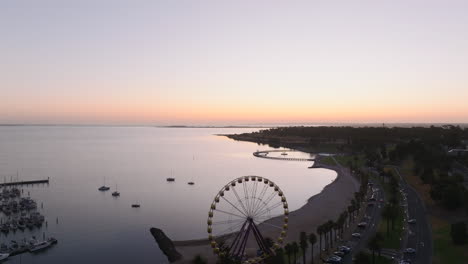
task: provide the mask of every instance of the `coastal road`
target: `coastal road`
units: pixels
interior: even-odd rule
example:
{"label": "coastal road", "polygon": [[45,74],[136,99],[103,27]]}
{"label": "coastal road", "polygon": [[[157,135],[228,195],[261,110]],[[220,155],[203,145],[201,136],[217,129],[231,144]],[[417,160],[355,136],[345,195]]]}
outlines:
{"label": "coastal road", "polygon": [[[371,189],[371,192],[374,192],[376,200],[372,206],[363,205],[367,206],[365,216],[363,220],[365,222],[367,222],[367,227],[363,229],[358,227],[354,232],[362,234],[360,239],[353,238],[348,242],[343,244],[352,247],[352,253],[346,255],[343,259],[342,263],[347,264],[351,264],[353,256],[361,251],[366,249],[368,242],[371,238],[376,232],[379,224],[381,220],[381,212],[383,208],[384,203],[380,203],[380,199],[385,200],[384,192],[382,186],[378,183],[376,181]],[[372,195],[372,193],[369,194]]]}
{"label": "coastal road", "polygon": [[433,254],[431,229],[429,223],[428,215],[425,207],[417,192],[410,186],[406,182],[400,174],[398,167],[392,165],[392,167],[397,173],[400,178],[401,189],[406,196],[407,204],[407,219],[416,219],[416,224],[407,224],[406,230],[408,231],[406,245],[403,244],[402,251],[406,248],[412,248],[416,250],[416,253],[412,254],[406,254],[402,253],[405,259],[411,260],[411,263],[422,264],[428,264],[432,263],[432,254]]}

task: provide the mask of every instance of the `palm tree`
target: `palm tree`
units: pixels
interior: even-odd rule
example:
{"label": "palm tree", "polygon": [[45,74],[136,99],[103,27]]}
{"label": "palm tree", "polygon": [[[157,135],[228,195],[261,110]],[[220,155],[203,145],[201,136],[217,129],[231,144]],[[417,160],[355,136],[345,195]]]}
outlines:
{"label": "palm tree", "polygon": [[[344,222],[344,228],[348,227],[347,226],[347,225],[346,223],[349,215],[347,210],[346,210],[341,214],[343,214]],[[349,223],[348,224],[349,226]]]}
{"label": "palm tree", "polygon": [[307,235],[305,232],[301,232],[300,235],[300,247],[302,251],[303,255],[303,264],[306,264],[306,250],[308,246]]}
{"label": "palm tree", "polygon": [[297,262],[297,254],[299,251],[299,246],[297,242],[293,242],[292,245],[292,250],[294,258],[293,257],[294,261],[293,263],[296,264]]}
{"label": "palm tree", "polygon": [[354,212],[355,212],[357,208],[356,201],[355,199],[352,199],[351,202],[352,211],[353,221],[354,222],[355,215]]}
{"label": "palm tree", "polygon": [[327,223],[327,228],[330,233],[329,237],[330,243],[329,245],[331,249],[333,246],[333,232],[334,222],[331,220],[330,219]]}
{"label": "palm tree", "polygon": [[285,248],[285,253],[288,257],[288,264],[291,264],[291,257],[292,251],[292,247],[290,243],[289,243],[285,245],[284,250]]}
{"label": "palm tree", "polygon": [[392,206],[390,204],[386,204],[384,208],[383,207],[382,216],[386,221],[387,225],[387,236],[389,236],[389,229],[390,223],[389,223],[391,218],[392,218],[393,213]]}
{"label": "palm tree", "polygon": [[317,233],[319,236],[319,254],[321,257],[322,247],[322,239],[323,229],[322,225],[321,225],[317,227]]}
{"label": "palm tree", "polygon": [[315,234],[314,233],[310,233],[308,238],[311,245],[311,252],[312,264],[314,263],[314,246],[317,241],[317,238]]}
{"label": "palm tree", "polygon": [[328,249],[328,235],[327,237],[328,232],[328,228],[327,223],[324,223],[322,226],[322,230],[324,238],[323,237],[324,243],[323,249],[324,251]]}
{"label": "palm tree", "polygon": [[347,209],[348,213],[349,213],[348,224],[349,225],[351,224],[353,215],[352,212],[353,214],[353,206],[351,205],[349,205]]}
{"label": "palm tree", "polygon": [[340,238],[339,234],[341,232],[339,232],[341,227],[340,224],[339,220],[341,219],[338,219],[338,221],[334,223],[334,227],[333,225],[335,232],[335,234],[334,237],[336,243],[339,236]]}
{"label": "palm tree", "polygon": [[375,251],[380,251],[381,247],[380,243],[380,239],[378,235],[374,235],[371,239],[368,244],[369,249],[372,251],[372,263],[375,264]]}

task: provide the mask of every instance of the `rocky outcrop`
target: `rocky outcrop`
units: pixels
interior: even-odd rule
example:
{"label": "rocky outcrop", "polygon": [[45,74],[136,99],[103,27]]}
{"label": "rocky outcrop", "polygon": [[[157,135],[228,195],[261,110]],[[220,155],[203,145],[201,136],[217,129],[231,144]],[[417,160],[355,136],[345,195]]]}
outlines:
{"label": "rocky outcrop", "polygon": [[167,256],[169,261],[172,263],[177,261],[181,259],[183,257],[182,256],[176,249],[173,242],[167,237],[161,229],[155,228],[151,228],[150,231],[153,236],[158,244],[159,247],[163,253]]}

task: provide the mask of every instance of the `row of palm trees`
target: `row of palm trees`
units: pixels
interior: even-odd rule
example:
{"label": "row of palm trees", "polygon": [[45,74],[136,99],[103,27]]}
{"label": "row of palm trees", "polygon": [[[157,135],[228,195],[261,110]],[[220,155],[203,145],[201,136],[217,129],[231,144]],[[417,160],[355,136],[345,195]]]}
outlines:
{"label": "row of palm trees", "polygon": [[[291,256],[293,257],[293,261],[292,263],[297,263],[297,257],[299,252],[302,252],[303,263],[306,263],[306,255],[307,257],[306,251],[308,248],[310,242],[311,248],[311,256],[315,255],[314,254],[314,247],[317,242],[317,238],[315,234],[313,233],[307,235],[305,231],[300,233],[300,238],[299,242],[300,243],[296,242],[289,243],[284,246],[284,252],[286,255],[288,259],[288,264],[291,264]],[[314,260],[312,256],[312,263],[314,263]]]}
{"label": "row of palm trees", "polygon": [[[362,208],[363,208],[363,204],[366,200],[366,196],[368,188],[368,175],[361,172],[361,186],[359,191],[354,193],[354,196],[346,210],[341,213],[336,221],[329,220],[321,225],[317,227],[316,231],[319,236],[319,252],[326,251],[332,248],[334,244],[338,239],[339,237],[343,237],[344,230],[354,223]],[[324,246],[322,250],[322,237],[324,242]]]}
{"label": "row of palm trees", "polygon": [[[363,206],[362,205],[366,200],[366,196],[368,189],[368,175],[361,172],[361,186],[359,191],[354,194],[354,197],[346,210],[341,213],[336,221],[330,220],[317,227],[316,233],[317,232],[319,239],[318,239],[316,234],[312,233],[307,235],[305,232],[301,232],[299,242],[294,242],[286,244],[283,252],[283,248],[278,250],[277,255],[283,256],[285,254],[288,260],[288,264],[291,264],[291,257],[292,259],[292,263],[297,263],[297,255],[302,251],[303,263],[306,264],[306,251],[310,243],[311,249],[312,263],[314,263],[314,247],[318,240],[319,240],[319,252],[327,251],[333,247],[339,237],[343,237],[344,232],[355,220]],[[282,257],[278,257],[275,261],[271,261],[268,263],[282,263]]]}

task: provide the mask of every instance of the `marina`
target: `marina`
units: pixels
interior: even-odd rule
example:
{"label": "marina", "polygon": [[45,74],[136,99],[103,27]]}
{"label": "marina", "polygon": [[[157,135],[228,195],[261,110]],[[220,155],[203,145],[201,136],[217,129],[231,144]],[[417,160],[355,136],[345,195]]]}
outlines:
{"label": "marina", "polygon": [[[22,197],[24,191],[17,188],[18,182],[8,185],[3,185],[0,194],[0,211],[3,215],[0,219],[0,232],[6,236],[11,232],[17,236],[21,233],[27,235],[28,232],[36,229],[40,231],[45,223],[47,225],[44,215],[37,211],[37,202],[30,197]],[[37,252],[52,246],[57,243],[57,239],[53,238],[45,238],[45,232],[43,232],[43,240],[37,240],[34,235],[28,241],[25,236],[20,240],[10,240],[10,242],[6,242],[2,239],[0,246],[0,260],[9,258],[9,257],[28,252]],[[37,183],[39,181],[25,181],[29,184],[33,182]],[[42,202],[40,207],[43,207]]]}

